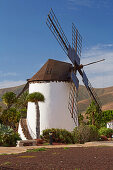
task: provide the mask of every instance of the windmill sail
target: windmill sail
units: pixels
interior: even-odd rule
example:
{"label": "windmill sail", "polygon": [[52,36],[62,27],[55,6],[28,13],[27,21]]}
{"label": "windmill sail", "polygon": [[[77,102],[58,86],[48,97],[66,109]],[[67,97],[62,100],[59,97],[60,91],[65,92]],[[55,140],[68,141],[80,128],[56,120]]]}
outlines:
{"label": "windmill sail", "polygon": [[101,112],[101,103],[98,96],[97,95],[95,91],[87,77],[84,71],[83,72],[82,79],[84,84],[86,87],[88,91],[90,96],[95,103],[98,107]]}
{"label": "windmill sail", "polygon": [[82,37],[79,32],[77,28],[75,26],[73,22],[72,24],[72,48],[75,49],[76,52],[79,57],[81,56],[82,42]]}
{"label": "windmill sail", "polygon": [[68,52],[68,56],[72,63],[73,63],[74,67],[73,71],[71,73],[71,78],[73,82],[71,88],[69,98],[69,103],[68,108],[70,112],[75,123],[75,126],[78,126],[78,95],[79,81],[77,77],[76,78],[76,73],[78,65],[80,65],[81,47],[82,49],[82,38],[80,34],[73,23],[72,24],[72,49],[70,45],[69,44]]}
{"label": "windmill sail", "polygon": [[[82,44],[81,46],[82,40],[82,38],[80,34],[78,33],[80,32],[75,33],[75,29],[76,31],[74,24],[73,25],[73,35],[72,33],[73,37],[75,34],[77,39],[76,41],[74,37],[73,38],[73,47],[72,49],[70,44],[71,43],[69,43],[67,38],[60,25],[52,9],[51,9],[48,15],[46,22],[47,25],[53,34],[60,45],[68,57],[69,57],[73,64],[75,64],[75,61],[78,65],[80,64],[80,60],[79,56],[81,55],[81,50]],[[76,46],[76,50],[74,49]]]}
{"label": "windmill sail", "polygon": [[78,92],[79,82],[78,78],[77,78],[75,73],[72,71],[71,74],[71,78],[73,82],[72,83],[70,88],[69,99],[68,108],[71,115],[74,121],[76,127],[77,125],[78,127],[78,104],[77,106],[78,102],[78,99],[77,101],[78,97]]}
{"label": "windmill sail", "polygon": [[71,115],[74,121],[76,127],[77,125],[78,127],[78,110],[77,101],[78,103],[77,99],[78,93],[78,89],[76,88],[74,83],[72,81],[72,84],[70,88],[69,99],[68,108]]}
{"label": "windmill sail", "polygon": [[66,36],[63,31],[54,13],[52,9],[51,9],[48,15],[46,22],[47,25],[53,34],[60,45],[66,54],[68,54],[69,43]]}
{"label": "windmill sail", "polygon": [[80,65],[80,59],[75,50],[76,49],[71,48],[70,44],[69,46],[68,51],[68,56],[71,61],[73,64],[73,65],[77,64],[75,65]]}
{"label": "windmill sail", "polygon": [[77,90],[78,90],[79,86],[79,81],[75,73],[72,71],[71,74],[71,78]]}

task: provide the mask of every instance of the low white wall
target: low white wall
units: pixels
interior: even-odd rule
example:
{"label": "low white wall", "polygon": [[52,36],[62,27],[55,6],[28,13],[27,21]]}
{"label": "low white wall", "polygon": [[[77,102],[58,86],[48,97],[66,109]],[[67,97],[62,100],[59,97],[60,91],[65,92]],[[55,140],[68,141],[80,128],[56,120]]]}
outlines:
{"label": "low white wall", "polygon": [[20,122],[19,123],[18,132],[22,140],[26,140],[26,138],[22,130],[22,128]]}
{"label": "low white wall", "polygon": [[113,129],[113,122],[108,122],[107,124],[107,128]]}
{"label": "low white wall", "polygon": [[[40,116],[40,130],[42,134],[42,130],[49,128],[62,128],[72,131],[75,126],[73,119],[72,119],[68,109],[69,94],[70,86],[71,84],[67,82],[51,82],[47,83],[31,83],[29,86],[29,93],[37,92],[41,92],[45,97],[45,102],[43,103],[39,102]],[[33,132],[34,133],[36,134],[36,119],[35,104],[30,102],[28,104],[27,116],[27,120],[29,123],[29,125]]]}

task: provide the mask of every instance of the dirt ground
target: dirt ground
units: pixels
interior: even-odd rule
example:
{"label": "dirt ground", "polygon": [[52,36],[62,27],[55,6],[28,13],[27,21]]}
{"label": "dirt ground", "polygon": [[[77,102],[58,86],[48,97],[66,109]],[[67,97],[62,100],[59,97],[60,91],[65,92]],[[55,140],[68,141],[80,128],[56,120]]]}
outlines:
{"label": "dirt ground", "polygon": [[82,147],[68,148],[68,145],[67,147],[61,148],[56,148],[48,149],[44,151],[34,152],[29,152],[17,154],[5,155],[0,155],[0,170],[113,170],[113,147],[107,146],[109,147],[104,146],[92,147]]}

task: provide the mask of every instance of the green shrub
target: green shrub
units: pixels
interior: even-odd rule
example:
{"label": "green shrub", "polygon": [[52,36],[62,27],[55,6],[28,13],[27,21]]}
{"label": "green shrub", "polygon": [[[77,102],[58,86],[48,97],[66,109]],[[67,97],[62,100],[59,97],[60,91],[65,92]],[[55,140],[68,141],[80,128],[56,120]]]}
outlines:
{"label": "green shrub", "polygon": [[2,124],[7,125],[5,126],[9,126],[15,130],[16,128],[16,126],[20,119],[21,115],[21,113],[20,112],[15,109],[17,108],[9,108],[11,109],[7,109],[3,110],[3,112],[0,117]]}
{"label": "green shrub", "polygon": [[73,130],[74,142],[75,143],[84,143],[88,141],[89,141],[90,131],[90,129],[88,125],[79,125],[81,126],[77,127]]}
{"label": "green shrub", "polygon": [[90,131],[89,141],[95,141],[99,139],[99,135],[97,127],[93,125],[89,125]]}
{"label": "green shrub", "polygon": [[48,142],[49,142],[49,133],[52,132],[53,133],[52,138],[53,136],[53,142],[62,143],[73,143],[73,137],[71,133],[72,132],[70,132],[65,129],[59,129],[51,128],[53,129],[49,129],[43,130],[43,135],[42,133],[41,138]]}
{"label": "green shrub", "polygon": [[81,126],[77,127],[74,129],[72,135],[73,133],[74,143],[83,143],[91,141],[98,140],[99,137],[97,128],[93,125],[79,125]]}
{"label": "green shrub", "polygon": [[112,119],[113,121],[113,110],[105,110],[107,111],[103,111],[102,113],[101,122],[100,120],[101,125],[100,123],[101,127],[106,127],[107,122],[111,121]]}
{"label": "green shrub", "polygon": [[6,126],[2,124],[0,124],[0,132],[3,133],[11,131],[13,131],[13,129],[8,126]]}
{"label": "green shrub", "polygon": [[7,133],[2,135],[2,146],[16,146],[17,140],[20,140],[19,134],[17,132],[13,132],[11,133]]}
{"label": "green shrub", "polygon": [[0,146],[16,146],[17,139],[18,140],[20,140],[19,134],[9,127],[2,125],[0,125]]}
{"label": "green shrub", "polygon": [[112,133],[113,135],[113,130],[109,128],[103,127],[99,129],[99,135],[102,136],[102,135],[108,137],[108,138],[111,137]]}

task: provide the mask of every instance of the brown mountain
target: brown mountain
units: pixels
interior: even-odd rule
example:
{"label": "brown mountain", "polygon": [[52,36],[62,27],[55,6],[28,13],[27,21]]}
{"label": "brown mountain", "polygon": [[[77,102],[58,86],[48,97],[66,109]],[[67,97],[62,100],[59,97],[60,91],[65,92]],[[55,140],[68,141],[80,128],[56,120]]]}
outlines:
{"label": "brown mountain", "polygon": [[11,92],[11,91],[15,93],[15,94],[19,94],[23,88],[24,86],[25,85],[20,85],[22,86],[19,86],[7,88],[0,89],[0,105],[4,107],[4,104],[2,102],[2,98],[3,94],[7,92]]}
{"label": "brown mountain", "polygon": [[[102,103],[102,110],[113,110],[113,87],[110,87],[106,88],[95,88],[95,90],[99,97]],[[90,98],[86,89],[84,86],[80,85],[79,89],[78,102],[79,112],[81,113],[85,112],[91,101],[90,102]],[[20,85],[22,86],[18,86],[9,88],[0,89],[0,101],[2,96],[5,92],[12,91],[17,94],[19,94],[23,88],[24,86],[25,85]],[[1,104],[2,106],[2,101]]]}
{"label": "brown mountain", "polygon": [[[113,110],[113,87],[109,87],[105,88],[95,88],[95,90],[99,97],[102,104],[102,110]],[[78,103],[79,111],[80,113],[85,112],[87,108],[91,101],[87,91],[85,87],[84,86],[80,86],[79,88],[79,92],[78,101],[79,101]]]}

